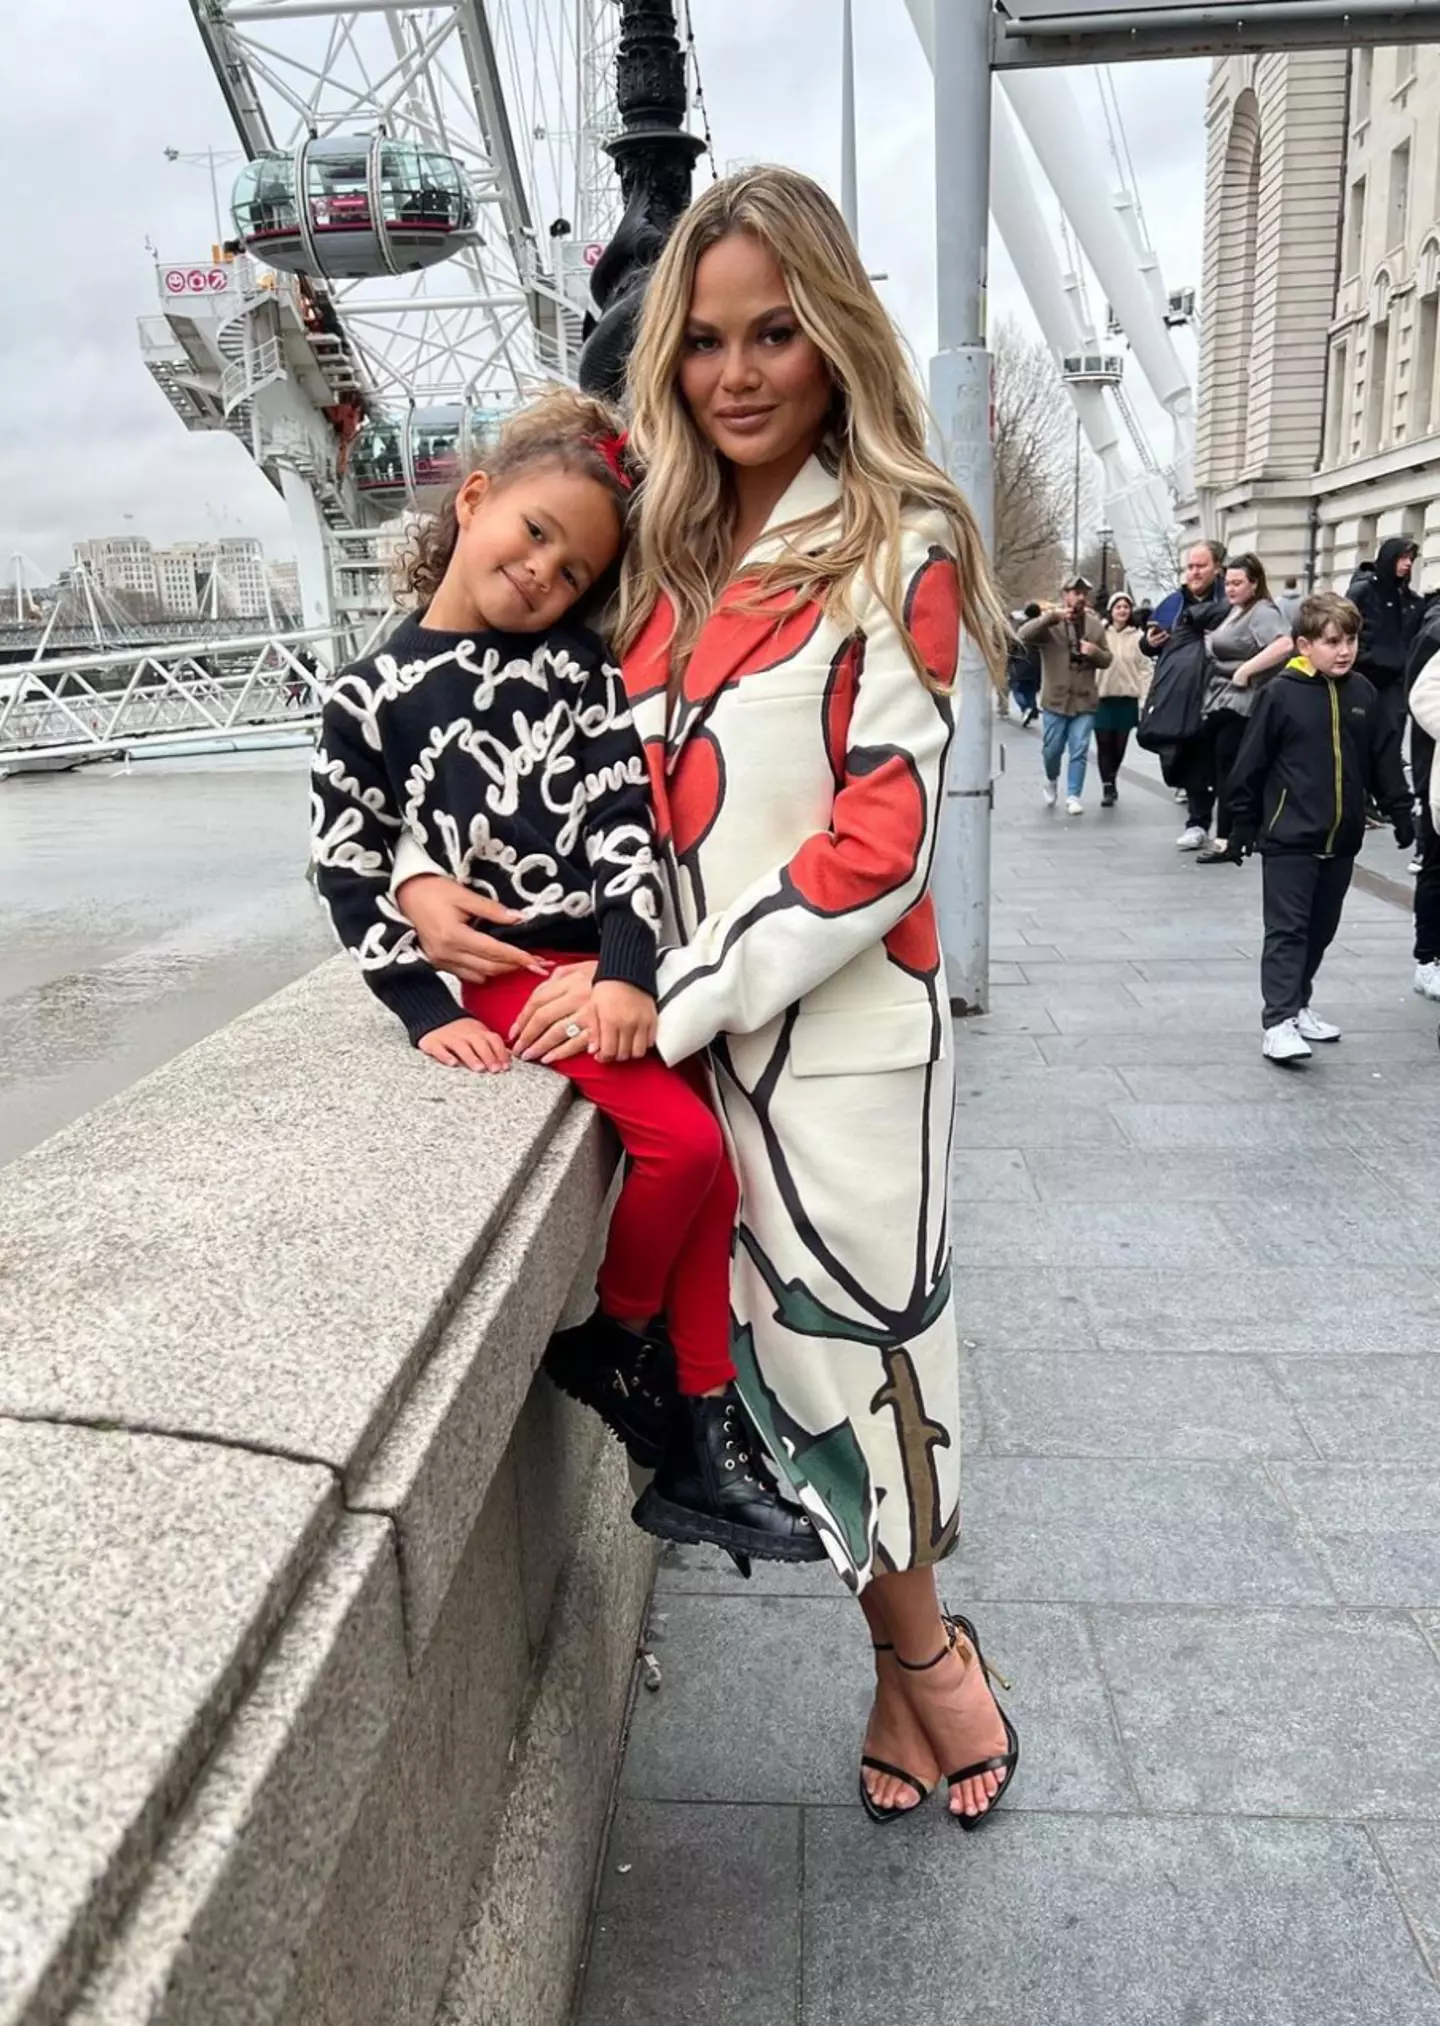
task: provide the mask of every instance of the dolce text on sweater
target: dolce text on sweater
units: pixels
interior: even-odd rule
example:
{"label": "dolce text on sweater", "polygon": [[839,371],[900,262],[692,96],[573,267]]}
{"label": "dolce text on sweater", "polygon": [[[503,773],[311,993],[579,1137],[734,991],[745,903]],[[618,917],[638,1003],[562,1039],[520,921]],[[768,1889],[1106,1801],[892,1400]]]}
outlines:
{"label": "dolce text on sweater", "polygon": [[581,626],[557,627],[542,637],[497,632],[444,634],[407,619],[377,654],[342,671],[328,694],[312,774],[312,847],[317,883],[340,940],[357,960],[372,991],[400,1017],[412,1041],[461,1016],[450,991],[423,957],[413,929],[391,896],[395,847],[407,834],[451,877],[521,915],[519,924],[485,930],[520,945],[599,956],[598,978],[624,981],[654,994],[661,901],[645,762],[619,675],[600,640]]}

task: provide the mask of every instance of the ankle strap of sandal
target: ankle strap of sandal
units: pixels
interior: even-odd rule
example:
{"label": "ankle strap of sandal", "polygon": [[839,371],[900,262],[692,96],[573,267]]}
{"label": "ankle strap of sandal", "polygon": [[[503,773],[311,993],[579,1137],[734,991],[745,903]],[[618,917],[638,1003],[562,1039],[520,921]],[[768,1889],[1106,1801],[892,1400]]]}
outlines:
{"label": "ankle strap of sandal", "polygon": [[949,1656],[954,1649],[954,1640],[948,1637],[945,1645],[929,1660],[922,1662],[911,1662],[896,1653],[897,1664],[905,1670],[917,1672],[929,1670]]}

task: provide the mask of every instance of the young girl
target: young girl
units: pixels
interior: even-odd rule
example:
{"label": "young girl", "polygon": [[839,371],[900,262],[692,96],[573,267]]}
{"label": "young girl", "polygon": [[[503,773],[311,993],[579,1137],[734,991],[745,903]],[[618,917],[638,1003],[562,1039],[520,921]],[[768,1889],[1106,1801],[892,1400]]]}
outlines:
{"label": "young girl", "polygon": [[[515,419],[422,539],[411,586],[429,604],[397,629],[381,652],[342,671],[327,699],[313,771],[313,843],[317,883],[339,937],[417,1048],[440,1064],[497,1073],[509,1067],[508,1039],[539,976],[576,959],[597,958],[591,1032],[579,1053],[544,1052],[614,1124],[629,1161],[612,1218],[593,1316],[552,1340],[546,1366],[557,1383],[595,1409],[655,1478],[671,1538],[711,1542],[736,1553],[799,1561],[824,1554],[810,1524],[752,1471],[730,1357],[728,1279],[737,1194],[718,1123],[693,1079],[652,1057],[661,896],[644,758],[618,672],[601,640],[578,620],[612,589],[632,492],[615,415],[601,404],[559,389]],[[391,897],[399,844],[506,912],[503,934],[515,961],[464,987],[462,1014]],[[656,1322],[664,1313],[685,1408],[677,1410]]]}
{"label": "young girl", "polygon": [[1099,701],[1093,722],[1098,766],[1102,782],[1102,807],[1114,807],[1118,800],[1118,774],[1150,680],[1151,670],[1141,653],[1142,634],[1136,625],[1133,602],[1127,593],[1119,592],[1111,599],[1106,617],[1105,639],[1111,653],[1111,664],[1098,674]]}

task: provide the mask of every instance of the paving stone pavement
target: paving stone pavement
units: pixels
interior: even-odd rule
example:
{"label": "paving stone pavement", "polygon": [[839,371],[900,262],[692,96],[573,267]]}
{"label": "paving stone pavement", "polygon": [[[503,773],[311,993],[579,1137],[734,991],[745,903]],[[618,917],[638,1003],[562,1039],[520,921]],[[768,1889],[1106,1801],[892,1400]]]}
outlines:
{"label": "paving stone pavement", "polygon": [[1375,883],[1354,890],[1316,1000],[1346,1036],[1298,1072],[1259,1058],[1260,869],[1200,868],[1174,850],[1180,815],[1141,762],[1106,813],[1093,779],[1081,819],[1043,809],[1035,740],[1003,731],[995,840],[993,1012],[959,1029],[955,1231],[966,1423],[964,1542],[941,1585],[1010,1677],[1024,1757],[1012,1796],[982,1837],[960,1836],[935,1802],[882,1837],[853,1796],[871,1674],[860,1615],[827,1570],[762,1568],[747,1586],[705,1551],[673,1551],[660,1574],[651,1624],[664,1687],[637,1699],[578,2022],[585,2026],[1360,2026],[1440,2026],[1440,1070],[1435,1010],[1412,995],[1406,870],[1387,833],[1366,848]]}

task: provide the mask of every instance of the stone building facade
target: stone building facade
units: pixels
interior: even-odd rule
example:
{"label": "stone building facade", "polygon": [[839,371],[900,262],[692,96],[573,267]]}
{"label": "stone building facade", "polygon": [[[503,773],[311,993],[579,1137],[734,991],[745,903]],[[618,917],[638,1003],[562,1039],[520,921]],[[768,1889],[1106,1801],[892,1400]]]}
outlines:
{"label": "stone building facade", "polygon": [[1215,65],[1209,91],[1204,313],[1196,472],[1206,527],[1265,558],[1273,580],[1340,584],[1389,534],[1412,534],[1422,548],[1427,586],[1440,583],[1440,398],[1437,394],[1437,319],[1440,315],[1440,47],[1407,47],[1224,59]]}

